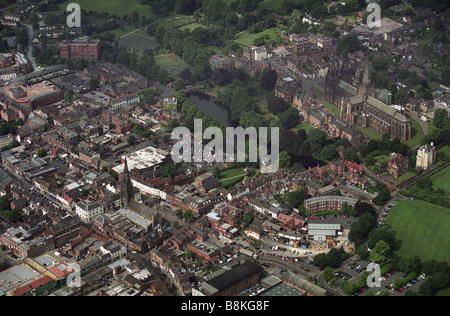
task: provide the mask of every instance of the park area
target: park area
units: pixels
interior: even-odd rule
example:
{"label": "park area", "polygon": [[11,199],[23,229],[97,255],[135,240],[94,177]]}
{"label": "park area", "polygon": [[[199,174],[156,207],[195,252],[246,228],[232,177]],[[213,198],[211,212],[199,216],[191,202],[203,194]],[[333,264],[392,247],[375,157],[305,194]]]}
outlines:
{"label": "park area", "polygon": [[406,257],[411,257],[418,256],[424,262],[433,260],[446,262],[450,257],[450,240],[448,236],[450,229],[450,211],[445,208],[419,200],[403,200],[397,202],[391,211],[386,221],[396,232],[396,238],[401,241],[401,247],[396,254]]}
{"label": "park area", "polygon": [[436,173],[429,178],[432,180],[434,190],[435,189],[440,189],[444,190],[447,194],[448,195],[450,195],[450,166],[448,166],[448,167]]}
{"label": "park area", "polygon": [[246,172],[240,169],[228,169],[220,172],[220,177],[219,179],[223,187],[226,187],[231,186],[235,184],[244,178],[247,174]]}
{"label": "park area", "polygon": [[271,28],[258,33],[250,33],[248,30],[240,33],[236,38],[236,42],[244,46],[249,47],[253,46],[253,44],[255,39],[261,37],[269,38],[271,40],[276,40],[278,36],[279,38],[280,36],[280,29],[277,27],[273,28]]}

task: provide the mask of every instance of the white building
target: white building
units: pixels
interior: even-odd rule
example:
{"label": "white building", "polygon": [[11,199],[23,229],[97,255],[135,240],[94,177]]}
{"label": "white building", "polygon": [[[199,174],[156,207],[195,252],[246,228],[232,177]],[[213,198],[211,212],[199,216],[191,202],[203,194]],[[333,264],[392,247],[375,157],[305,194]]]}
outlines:
{"label": "white building", "polygon": [[140,191],[140,192],[150,196],[159,197],[164,200],[165,200],[167,196],[165,192],[156,188],[151,184],[139,179],[131,179],[132,185]]}
{"label": "white building", "polygon": [[76,213],[80,218],[83,221],[88,223],[90,222],[97,216],[104,213],[104,209],[103,205],[97,202],[89,203],[88,203],[81,201],[76,204],[75,209]]}
{"label": "white building", "polygon": [[111,257],[116,259],[124,256],[128,253],[125,247],[116,242],[111,240],[101,246],[99,250],[101,251],[103,255],[109,254]]}
{"label": "white building", "polygon": [[416,167],[420,167],[426,170],[430,167],[435,163],[436,155],[436,149],[433,142],[429,145],[428,143],[420,148],[419,149],[417,155]]}

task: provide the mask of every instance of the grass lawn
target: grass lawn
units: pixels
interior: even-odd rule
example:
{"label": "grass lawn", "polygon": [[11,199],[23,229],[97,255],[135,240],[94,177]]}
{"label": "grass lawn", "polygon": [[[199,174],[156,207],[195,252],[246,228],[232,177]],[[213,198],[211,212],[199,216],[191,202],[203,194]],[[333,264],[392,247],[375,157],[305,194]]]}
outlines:
{"label": "grass lawn", "polygon": [[433,187],[436,189],[442,189],[446,192],[450,194],[450,166],[448,166],[448,167],[442,170],[435,174],[430,177],[433,183]]}
{"label": "grass lawn", "polygon": [[247,175],[243,170],[239,169],[226,169],[228,170],[221,171],[219,182],[220,180],[222,187],[227,187],[243,180],[243,178]]}
{"label": "grass lawn", "polygon": [[317,96],[317,97],[322,98],[323,98],[324,94],[325,94],[324,91],[315,86],[312,88],[314,92]]}
{"label": "grass lawn", "polygon": [[176,55],[172,53],[173,54],[168,54],[162,55],[155,57],[156,64],[162,68],[164,69],[175,68],[180,68],[189,67],[185,62],[185,61]]}
{"label": "grass lawn", "polygon": [[245,31],[238,36],[236,40],[239,44],[249,47],[253,46],[253,43],[256,38],[268,35],[271,39],[275,40],[279,35],[280,37],[281,30],[277,27],[273,28],[271,28],[259,33],[250,34],[249,31]]}
{"label": "grass lawn", "polygon": [[239,169],[228,169],[220,172],[220,180],[225,180],[236,177],[241,176],[245,176],[246,173],[243,170]]}
{"label": "grass lawn", "polygon": [[265,0],[260,3],[259,6],[268,10],[277,10],[283,7],[284,3],[285,0]]}
{"label": "grass lawn", "polygon": [[303,129],[308,133],[312,130],[316,129],[313,125],[305,122],[302,122],[293,129],[291,130],[296,133],[301,129]]}
{"label": "grass lawn", "polygon": [[400,256],[410,257],[419,256],[423,262],[433,260],[446,262],[450,257],[450,240],[447,235],[450,230],[450,210],[423,201],[417,200],[411,201],[407,200],[397,201],[386,221],[396,232],[396,238],[402,241],[401,247],[397,252]]}
{"label": "grass lawn", "polygon": [[443,152],[443,154],[444,152],[446,156],[450,156],[450,146],[448,145],[444,147],[443,147],[438,150],[437,149],[437,153]]}
{"label": "grass lawn", "polygon": [[421,141],[424,136],[424,132],[422,127],[421,126],[415,119],[411,118],[412,132],[412,138],[408,140],[403,142],[404,143],[410,147],[414,147],[420,144]]}
{"label": "grass lawn", "polygon": [[337,117],[339,118],[340,116],[340,108],[324,100],[319,98],[319,99],[323,106]]}
{"label": "grass lawn", "polygon": [[408,171],[406,172],[399,177],[400,178],[395,179],[397,182],[399,184],[415,176],[416,174],[410,171]]}
{"label": "grass lawn", "polygon": [[115,34],[119,37],[120,37],[124,35],[128,34],[132,32],[137,29],[134,26],[130,25],[124,25],[114,30],[109,31],[105,32],[105,33],[109,32]]}
{"label": "grass lawn", "polygon": [[364,128],[360,126],[355,127],[366,136],[370,138],[370,139],[381,140],[382,138],[382,134],[378,132],[373,128],[369,127],[370,128]]}
{"label": "grass lawn", "polygon": [[189,24],[195,22],[195,19],[191,16],[180,15],[176,15],[176,16],[169,17],[161,20],[161,24],[168,27],[172,27],[176,28],[177,27],[181,27]]}
{"label": "grass lawn", "polygon": [[[140,0],[112,0],[104,1],[82,0],[77,0],[76,3],[80,5],[81,9],[87,11],[85,12],[94,11],[100,13],[107,12],[111,15],[116,15],[122,17],[126,15],[131,15],[133,11],[137,11],[140,17],[145,16],[149,17],[152,13],[150,6],[140,4]],[[66,10],[68,4],[75,2],[71,0],[66,1],[60,5],[61,10]]]}
{"label": "grass lawn", "polygon": [[390,160],[389,156],[385,155],[380,155],[373,158],[377,161],[376,162],[380,163],[380,164],[384,162],[386,163],[390,161]]}
{"label": "grass lawn", "polygon": [[179,27],[180,30],[183,31],[186,29],[190,30],[191,31],[192,31],[197,28],[199,27],[207,29],[208,27],[204,25],[197,23],[192,23],[190,24],[189,24]]}

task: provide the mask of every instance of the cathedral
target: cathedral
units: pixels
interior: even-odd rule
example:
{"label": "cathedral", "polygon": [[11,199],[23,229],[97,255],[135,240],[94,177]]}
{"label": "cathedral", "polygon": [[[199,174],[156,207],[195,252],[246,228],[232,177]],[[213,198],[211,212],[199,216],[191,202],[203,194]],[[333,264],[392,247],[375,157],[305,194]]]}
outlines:
{"label": "cathedral", "polygon": [[397,138],[403,142],[411,138],[411,123],[404,113],[393,108],[380,101],[375,98],[375,92],[374,83],[372,78],[370,61],[367,60],[364,71],[362,81],[358,88],[348,83],[351,77],[346,70],[345,66],[338,70],[336,66],[332,66],[326,77],[325,88],[325,100],[341,108],[341,118],[345,120],[350,126],[360,126],[364,128],[370,127],[382,134],[388,134],[393,138]]}

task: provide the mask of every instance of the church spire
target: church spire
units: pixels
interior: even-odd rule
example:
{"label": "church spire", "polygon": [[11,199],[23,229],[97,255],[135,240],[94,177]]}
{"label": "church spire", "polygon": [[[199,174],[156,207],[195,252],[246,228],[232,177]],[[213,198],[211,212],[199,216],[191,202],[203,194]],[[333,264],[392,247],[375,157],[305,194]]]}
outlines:
{"label": "church spire", "polygon": [[122,178],[121,189],[121,206],[122,208],[126,208],[128,207],[128,203],[133,199],[133,187],[128,166],[127,158],[125,158],[124,169]]}
{"label": "church spire", "polygon": [[366,101],[369,96],[374,97],[375,95],[375,91],[374,84],[372,79],[371,68],[370,59],[368,58],[367,57],[364,72],[361,84],[360,85],[358,91],[358,95],[363,97],[364,101]]}
{"label": "church spire", "polygon": [[362,84],[369,86],[371,83],[372,85],[371,67],[369,58],[367,58],[365,67],[363,77]]}

